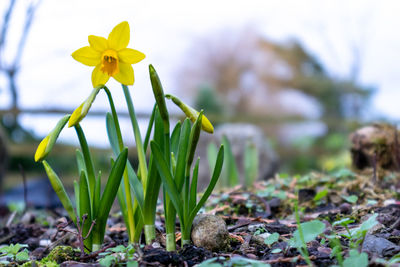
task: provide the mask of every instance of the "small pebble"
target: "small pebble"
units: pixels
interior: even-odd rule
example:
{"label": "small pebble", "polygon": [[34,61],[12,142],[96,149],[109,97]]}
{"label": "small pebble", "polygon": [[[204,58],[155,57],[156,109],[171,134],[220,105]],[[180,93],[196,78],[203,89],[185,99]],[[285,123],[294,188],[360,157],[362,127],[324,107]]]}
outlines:
{"label": "small pebble", "polygon": [[254,232],[261,228],[264,228],[264,224],[260,223],[262,224],[254,224],[248,225],[248,231],[253,233]]}
{"label": "small pebble", "polygon": [[226,249],[229,243],[229,233],[225,221],[221,218],[214,215],[200,214],[195,217],[193,224],[191,235],[194,245],[199,247],[203,247],[211,251],[222,251]]}
{"label": "small pebble", "polygon": [[344,203],[339,206],[340,213],[345,214],[351,214],[352,210],[352,208],[351,204],[347,203]]}
{"label": "small pebble", "polygon": [[251,253],[250,253],[246,254],[246,256],[247,258],[256,260],[259,258],[257,256]]}
{"label": "small pebble", "polygon": [[43,239],[39,241],[39,246],[43,247],[47,247],[47,246],[51,245],[52,241],[51,243],[51,240],[45,239]]}

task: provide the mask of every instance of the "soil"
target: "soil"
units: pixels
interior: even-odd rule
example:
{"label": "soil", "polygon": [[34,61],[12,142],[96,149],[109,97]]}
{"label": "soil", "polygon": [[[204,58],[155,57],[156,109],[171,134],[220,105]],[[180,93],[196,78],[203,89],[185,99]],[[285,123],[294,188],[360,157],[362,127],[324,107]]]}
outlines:
{"label": "soil", "polygon": [[[388,261],[400,251],[400,211],[398,173],[389,171],[376,173],[376,169],[369,169],[359,173],[344,169],[331,174],[313,173],[303,176],[290,177],[286,175],[277,176],[271,180],[256,183],[252,189],[246,189],[241,186],[214,193],[209,199],[203,212],[219,216],[226,222],[229,233],[229,246],[224,251],[212,252],[200,247],[188,245],[173,252],[166,252],[162,212],[159,210],[157,220],[158,241],[148,246],[137,246],[135,257],[140,266],[193,266],[211,258],[220,257],[216,263],[239,256],[275,266],[295,266],[308,265],[296,248],[289,246],[289,240],[297,228],[294,209],[297,198],[299,203],[299,212],[302,222],[311,221],[317,219],[325,224],[325,231],[314,240],[307,243],[307,248],[310,259],[315,266],[330,266],[338,264],[337,258],[331,256],[333,250],[328,241],[329,235],[345,233],[345,228],[341,225],[333,225],[334,222],[346,218],[353,220],[348,226],[350,230],[358,227],[374,214],[378,214],[377,218],[378,224],[368,231],[365,238],[356,249],[360,252],[367,252],[369,266],[385,266],[382,262],[386,262],[387,266],[399,266],[395,264],[389,265]],[[1,219],[0,244],[27,244],[29,253],[31,259],[42,260],[55,246],[64,245],[79,248],[74,226],[70,225],[63,209],[41,210],[31,208],[20,214],[5,211]],[[128,245],[128,238],[125,227],[120,216],[112,214],[106,234],[104,248],[120,245]],[[78,252],[77,259],[65,262],[61,266],[101,266],[97,263],[101,256],[97,253],[80,256]],[[268,246],[263,240],[271,233],[279,233],[279,239]],[[349,247],[349,239],[341,238],[344,258],[348,257]],[[177,245],[180,246],[179,234],[177,234]]]}

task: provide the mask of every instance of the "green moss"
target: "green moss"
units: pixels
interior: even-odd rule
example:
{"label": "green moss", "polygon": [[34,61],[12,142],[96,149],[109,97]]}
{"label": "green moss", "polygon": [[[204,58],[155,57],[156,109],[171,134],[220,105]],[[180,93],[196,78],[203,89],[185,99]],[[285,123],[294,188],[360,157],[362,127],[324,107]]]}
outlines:
{"label": "green moss", "polygon": [[54,248],[45,259],[46,259],[46,262],[50,262],[53,261],[59,263],[66,261],[76,260],[79,258],[76,256],[76,252],[72,247],[68,246],[59,246],[55,248]]}
{"label": "green moss", "polygon": [[34,266],[39,267],[58,267],[59,265],[54,261],[50,261],[44,260],[45,258],[41,261],[40,262],[36,261],[29,261],[20,266],[25,267],[30,267]]}

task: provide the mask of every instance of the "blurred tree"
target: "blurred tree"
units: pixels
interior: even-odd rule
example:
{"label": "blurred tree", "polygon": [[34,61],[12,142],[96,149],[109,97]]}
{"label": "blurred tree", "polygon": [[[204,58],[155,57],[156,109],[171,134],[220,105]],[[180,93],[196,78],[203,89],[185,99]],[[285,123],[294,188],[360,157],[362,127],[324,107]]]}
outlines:
{"label": "blurred tree", "polygon": [[[286,168],[296,172],[306,172],[319,166],[319,158],[325,154],[335,155],[345,148],[347,139],[346,135],[351,130],[346,122],[360,119],[373,90],[357,83],[353,72],[348,78],[337,78],[327,71],[314,55],[307,51],[298,41],[292,40],[285,43],[278,43],[266,39],[252,30],[248,29],[240,33],[234,32],[224,32],[212,37],[196,43],[197,47],[191,50],[190,63],[186,62],[179,76],[178,88],[195,101],[196,109],[204,108],[208,116],[212,117],[214,121],[242,121],[259,123],[270,136],[276,138],[280,144],[278,148],[282,161],[287,164]],[[302,130],[295,130],[300,146],[296,146],[296,141],[289,147],[283,145],[288,143],[281,136],[287,123],[299,122],[316,119],[322,120],[326,130],[321,138],[302,137]],[[324,142],[324,137],[330,140],[340,140],[343,142]],[[278,122],[279,125],[264,124],[269,121]],[[353,70],[359,71],[360,66],[354,65]],[[305,138],[309,138],[309,142],[304,142]],[[303,144],[309,144],[305,149]]]}
{"label": "blurred tree", "polygon": [[[0,92],[8,91],[10,96],[10,105],[7,112],[1,117],[0,123],[4,128],[8,136],[15,141],[31,140],[33,139],[32,135],[28,132],[19,124],[18,119],[19,112],[18,99],[19,97],[18,92],[17,77],[21,66],[20,65],[23,52],[32,23],[34,19],[34,16],[40,3],[40,0],[19,1],[15,0],[9,0],[2,16],[3,20],[0,26],[0,73],[6,78],[6,88],[1,88]],[[12,47],[8,43],[11,34],[15,35],[15,32],[10,32],[11,22],[21,23],[23,26],[17,42],[16,47]],[[16,21],[12,19],[18,9],[24,9],[25,15],[23,17],[24,21]],[[3,4],[5,4],[5,0],[3,0]]]}
{"label": "blurred tree", "polygon": [[[296,97],[305,98],[309,105],[317,105],[316,109],[320,111],[318,115],[327,126],[329,133],[343,129],[342,119],[356,119],[360,117],[363,108],[371,95],[372,89],[361,86],[352,79],[344,80],[333,77],[324,68],[322,64],[297,41],[290,41],[284,44],[277,43],[267,40],[250,29],[239,34],[230,32],[224,32],[216,37],[199,42],[200,49],[195,49],[191,57],[191,64],[185,65],[180,76],[180,88],[196,99],[195,104],[202,104],[207,111],[207,97],[210,105],[217,98],[222,109],[233,117],[245,114],[252,116],[278,117],[296,115],[307,119],[310,115],[306,112],[307,108],[304,101],[297,104],[285,104],[287,93],[295,91],[300,92]],[[207,92],[202,88],[202,84],[208,84]],[[213,89],[216,96],[212,96],[211,89]],[[212,112],[217,114],[222,111]]]}

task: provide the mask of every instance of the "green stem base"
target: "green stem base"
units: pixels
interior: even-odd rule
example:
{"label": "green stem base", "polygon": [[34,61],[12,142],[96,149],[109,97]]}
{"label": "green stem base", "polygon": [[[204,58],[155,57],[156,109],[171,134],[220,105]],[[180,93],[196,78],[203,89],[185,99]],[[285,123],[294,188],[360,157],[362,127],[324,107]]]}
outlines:
{"label": "green stem base", "polygon": [[173,233],[168,233],[170,234],[166,234],[166,250],[169,251],[175,251],[176,249],[175,234]]}
{"label": "green stem base", "polygon": [[144,231],[146,242],[147,246],[148,245],[152,244],[153,240],[155,240],[156,236],[155,231],[155,225],[145,225],[144,227]]}
{"label": "green stem base", "polygon": [[192,243],[190,242],[192,241],[188,240],[181,239],[181,247],[183,247],[183,246],[188,244],[188,245]]}
{"label": "green stem base", "polygon": [[101,249],[101,244],[93,244],[92,247],[92,252],[93,252],[97,251]]}

